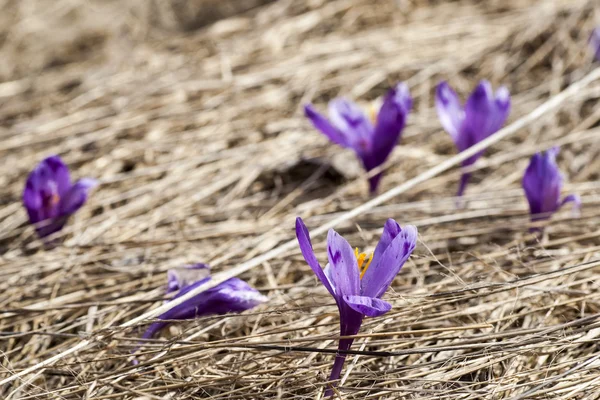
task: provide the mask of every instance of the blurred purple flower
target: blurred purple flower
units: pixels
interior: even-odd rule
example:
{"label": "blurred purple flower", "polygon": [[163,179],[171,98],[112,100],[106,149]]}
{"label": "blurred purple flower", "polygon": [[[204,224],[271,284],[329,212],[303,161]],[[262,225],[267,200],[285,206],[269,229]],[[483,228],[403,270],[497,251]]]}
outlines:
{"label": "blurred purple flower", "polygon": [[533,155],[523,177],[522,184],[530,207],[531,219],[535,221],[547,219],[563,205],[573,201],[575,210],[579,209],[581,204],[579,196],[574,194],[564,197],[561,202],[560,196],[563,183],[563,178],[556,163],[556,157],[559,152],[559,148],[555,147],[548,150],[544,153],[537,153]]}
{"label": "blurred purple flower", "polygon": [[67,222],[69,216],[76,212],[86,202],[89,190],[97,185],[97,181],[90,178],[84,178],[72,184],[68,167],[64,164],[60,157],[55,155],[45,159],[29,174],[23,194],[23,203],[27,211],[30,223],[35,224],[38,235],[44,237],[61,230]]}
{"label": "blurred purple flower", "polygon": [[[439,118],[445,130],[450,134],[460,153],[461,152],[482,141],[500,129],[509,115],[510,109],[510,95],[506,87],[500,87],[494,95],[490,82],[482,79],[463,107],[456,93],[447,82],[441,82],[438,86],[436,92],[436,107]],[[470,176],[469,172],[462,174],[457,195],[462,196]],[[462,165],[466,167],[474,164],[483,153],[482,151],[463,161]]]}
{"label": "blurred purple flower", "polygon": [[600,61],[600,25],[593,30],[589,40],[590,46],[594,54],[595,59],[599,61]]}
{"label": "blurred purple flower", "polygon": [[[340,316],[340,336],[349,336],[357,334],[365,316],[372,317],[383,315],[391,309],[391,304],[381,299],[384,294],[416,246],[417,228],[409,224],[403,228],[393,219],[388,219],[384,227],[382,236],[373,253],[369,258],[363,253],[359,254],[357,248],[354,252],[345,239],[333,230],[329,231],[327,239],[327,250],[329,262],[323,270],[314,253],[307,228],[300,217],[296,219],[296,234],[300,249],[307,263],[336,301]],[[347,353],[337,353],[329,380],[333,381],[339,379]],[[340,339],[338,350],[347,351],[351,346],[353,339]],[[330,396],[332,392],[331,388],[326,391],[325,396]]]}
{"label": "blurred purple flower", "polygon": [[[199,294],[169,310],[157,317],[158,321],[151,324],[141,338],[148,339],[170,324],[172,320],[182,320],[211,315],[220,315],[230,313],[238,313],[252,308],[268,300],[268,298],[239,278],[231,278]],[[177,290],[180,290],[172,299],[176,299],[211,280],[209,266],[205,264],[196,264],[167,271],[168,279],[167,293]],[[190,282],[195,275],[199,280]]]}
{"label": "blurred purple flower", "polygon": [[[412,100],[407,86],[403,83],[399,83],[386,94],[379,112],[373,112],[371,120],[368,118],[358,105],[344,98],[337,98],[331,101],[328,108],[329,119],[315,110],[311,104],[304,105],[305,114],[311,121],[313,125],[333,142],[343,147],[353,149],[362,162],[364,168],[368,172],[382,165],[386,160],[397,143],[405,126],[407,116],[412,107]],[[380,173],[369,179],[370,193],[376,193],[382,174]]]}

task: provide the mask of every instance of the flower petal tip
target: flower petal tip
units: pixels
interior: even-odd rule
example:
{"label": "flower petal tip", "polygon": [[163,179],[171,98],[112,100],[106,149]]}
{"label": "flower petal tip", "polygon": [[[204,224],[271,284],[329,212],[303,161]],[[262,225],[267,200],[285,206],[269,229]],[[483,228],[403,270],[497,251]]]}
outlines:
{"label": "flower petal tip", "polygon": [[343,296],[344,301],[350,308],[359,313],[365,316],[370,317],[375,317],[380,316],[390,311],[392,307],[391,304],[381,299],[357,295],[351,296]]}

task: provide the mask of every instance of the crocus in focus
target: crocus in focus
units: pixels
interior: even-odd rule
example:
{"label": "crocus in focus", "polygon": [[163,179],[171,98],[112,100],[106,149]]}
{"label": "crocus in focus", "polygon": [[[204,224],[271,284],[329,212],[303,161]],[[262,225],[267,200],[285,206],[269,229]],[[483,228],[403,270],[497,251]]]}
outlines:
{"label": "crocus in focus", "polygon": [[[343,147],[353,149],[361,161],[366,171],[368,172],[382,165],[386,160],[397,143],[405,126],[407,116],[412,107],[412,100],[408,88],[405,84],[401,83],[388,91],[378,112],[373,112],[370,120],[358,105],[344,98],[337,98],[331,101],[328,108],[329,119],[315,110],[311,104],[305,105],[305,114],[311,121],[313,125],[333,142]],[[382,174],[381,172],[369,178],[370,193],[376,193]]]}
{"label": "crocus in focus", "polygon": [[593,30],[589,40],[590,46],[596,60],[600,61],[600,25]]}
{"label": "crocus in focus", "polygon": [[[436,92],[436,107],[439,118],[444,128],[451,136],[457,148],[461,152],[482,141],[500,129],[509,115],[510,107],[510,95],[506,87],[500,87],[494,95],[490,82],[482,80],[468,99],[463,108],[456,93],[447,82],[441,82],[438,86]],[[462,196],[470,177],[470,173],[462,173],[457,195]],[[481,151],[463,161],[462,166],[466,167],[474,164],[483,153]]]}
{"label": "crocus in focus", "polygon": [[[383,315],[391,309],[391,304],[381,299],[393,280],[416,246],[417,236],[417,228],[409,224],[403,228],[391,218],[386,222],[379,242],[370,257],[363,253],[359,254],[358,249],[353,250],[346,240],[332,229],[328,232],[327,243],[328,264],[323,270],[314,253],[308,231],[301,218],[296,219],[296,234],[300,249],[306,261],[336,302],[340,316],[340,336],[349,336],[357,334],[365,316],[372,317]],[[337,353],[329,380],[334,381],[339,379],[347,353]],[[347,351],[351,346],[353,339],[340,339],[338,350]],[[330,396],[332,392],[331,388],[326,391],[325,396]]]}
{"label": "crocus in focus", "polygon": [[[151,324],[141,338],[148,339],[170,324],[172,320],[182,320],[211,315],[220,315],[230,313],[238,313],[252,308],[268,300],[268,298],[239,278],[231,278],[207,290],[176,306],[157,317],[158,321]],[[205,264],[197,264],[189,266],[168,270],[167,293],[179,290],[173,299],[178,298],[211,280],[209,267]],[[198,280],[191,282],[195,276]]]}
{"label": "crocus in focus", "polygon": [[70,216],[83,206],[87,199],[89,190],[97,185],[97,181],[90,178],[83,178],[72,184],[68,167],[64,164],[60,157],[55,155],[44,159],[28,176],[23,194],[23,203],[27,211],[30,223],[35,224],[37,232],[40,237],[45,237],[62,229]]}
{"label": "crocus in focus", "polygon": [[565,197],[561,200],[561,191],[563,184],[563,177],[558,168],[556,161],[556,157],[559,151],[558,146],[548,150],[544,153],[537,153],[533,155],[523,177],[522,184],[530,207],[531,219],[535,221],[547,219],[563,205],[570,202],[574,202],[574,208],[578,209],[581,203],[578,195],[573,194]]}

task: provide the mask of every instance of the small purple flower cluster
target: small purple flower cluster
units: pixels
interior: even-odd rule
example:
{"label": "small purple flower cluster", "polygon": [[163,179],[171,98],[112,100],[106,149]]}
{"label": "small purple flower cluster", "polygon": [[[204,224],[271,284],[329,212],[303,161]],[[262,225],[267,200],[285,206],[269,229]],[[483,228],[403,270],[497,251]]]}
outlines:
{"label": "small purple flower cluster", "polygon": [[[329,120],[317,112],[310,104],[305,106],[305,113],[315,127],[335,143],[354,150],[368,172],[382,165],[390,155],[400,137],[413,102],[405,84],[398,84],[395,88],[391,89],[385,97],[381,108],[374,118],[375,126],[371,122],[356,104],[340,97],[329,102]],[[442,126],[452,138],[459,152],[464,151],[495,133],[503,126],[510,112],[510,95],[507,87],[501,87],[494,94],[491,84],[483,79],[477,86],[463,107],[456,93],[447,82],[442,82],[437,86],[435,100],[437,112]],[[523,178],[523,186],[531,211],[533,221],[546,218],[563,204],[572,201],[578,207],[580,203],[577,196],[568,196],[559,204],[558,199],[562,185],[562,177],[555,162],[558,149],[552,149],[547,152],[545,156],[537,154],[533,156]],[[382,177],[382,171],[369,178],[370,193],[375,193]],[[470,172],[464,172],[461,177],[458,192],[459,197],[463,195],[470,176]],[[462,165],[466,168],[472,165],[483,155],[483,150],[463,161]],[[596,40],[600,40],[600,31]]]}
{"label": "small purple flower cluster", "polygon": [[[392,218],[386,222],[381,239],[370,257],[351,248],[347,241],[334,231],[330,229],[327,239],[328,262],[323,270],[314,253],[308,231],[302,220],[298,218],[296,222],[296,235],[302,253],[307,263],[335,300],[340,314],[340,341],[325,396],[332,396],[334,387],[341,374],[346,355],[353,341],[350,337],[357,334],[364,318],[384,315],[392,306],[381,298],[416,246],[417,228],[409,225],[402,228]],[[305,114],[315,127],[335,144],[354,150],[367,172],[383,165],[400,139],[412,106],[412,99],[406,84],[400,83],[386,93],[380,110],[373,110],[369,119],[358,105],[344,98],[337,98],[329,102],[329,119],[317,112],[311,104],[304,105]],[[436,87],[435,104],[440,123],[453,140],[459,152],[463,152],[500,130],[508,117],[511,108],[510,93],[506,87],[501,87],[494,93],[489,82],[482,79],[463,106],[456,93],[447,82],[442,82]],[[563,205],[571,202],[576,211],[581,207],[581,200],[574,194],[561,198],[563,178],[556,163],[557,146],[543,153],[537,153],[532,157],[523,177],[522,184],[530,209],[531,221],[546,220]],[[600,60],[600,26],[593,31],[590,42],[595,58]],[[371,195],[377,192],[383,172],[379,171],[369,177],[369,187]],[[471,173],[466,171],[461,175],[457,196],[463,196]],[[472,166],[484,154],[483,150],[462,161],[465,168]]]}

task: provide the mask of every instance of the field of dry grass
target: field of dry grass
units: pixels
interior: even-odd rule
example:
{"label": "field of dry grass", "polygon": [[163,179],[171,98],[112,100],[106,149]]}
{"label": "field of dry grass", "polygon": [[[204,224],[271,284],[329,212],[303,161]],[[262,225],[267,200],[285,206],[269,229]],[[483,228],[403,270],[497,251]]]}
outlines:
{"label": "field of dry grass", "polygon": [[[396,0],[281,0],[226,14],[212,23],[192,21],[180,1],[66,1],[0,1],[0,397],[4,399],[311,399],[321,397],[335,354],[339,329],[336,305],[304,261],[294,241],[294,219],[300,215],[312,231],[315,250],[324,259],[326,229],[332,225],[356,247],[373,248],[387,217],[419,228],[419,245],[385,296],[394,308],[381,318],[366,320],[347,360],[337,399],[600,399],[600,191],[600,69],[586,46],[590,30],[600,22],[600,4],[595,0]],[[398,80],[408,82],[415,104],[401,143],[387,162],[379,198],[369,198],[364,174],[351,151],[332,145],[305,120],[301,106],[310,100],[321,110],[331,98],[342,94],[367,105]],[[512,112],[506,125],[474,168],[463,209],[454,207],[460,159],[434,113],[433,91],[439,80],[449,80],[463,98],[483,78],[508,86],[512,95]],[[144,345],[135,366],[130,353],[163,302],[167,268],[204,261],[214,268],[216,281],[238,275],[270,298],[269,302],[242,314],[178,322]],[[76,177],[96,177],[101,184],[50,247],[38,240],[20,201],[25,179],[33,166],[50,154],[60,154]],[[561,144],[559,164],[567,179],[565,193],[579,193],[584,204],[577,218],[566,209],[556,214],[541,237],[529,233],[528,207],[519,182],[531,154]],[[191,3],[202,17],[202,0]]]}

